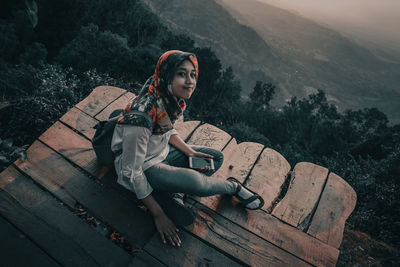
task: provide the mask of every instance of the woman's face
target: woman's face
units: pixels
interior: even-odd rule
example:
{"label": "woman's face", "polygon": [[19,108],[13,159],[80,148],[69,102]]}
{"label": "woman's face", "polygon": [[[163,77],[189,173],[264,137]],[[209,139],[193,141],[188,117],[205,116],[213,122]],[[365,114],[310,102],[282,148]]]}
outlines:
{"label": "woman's face", "polygon": [[185,60],[178,68],[175,73],[171,82],[172,90],[173,95],[179,98],[189,99],[194,91],[196,86],[197,81],[196,80],[196,71],[193,65],[189,60]]}

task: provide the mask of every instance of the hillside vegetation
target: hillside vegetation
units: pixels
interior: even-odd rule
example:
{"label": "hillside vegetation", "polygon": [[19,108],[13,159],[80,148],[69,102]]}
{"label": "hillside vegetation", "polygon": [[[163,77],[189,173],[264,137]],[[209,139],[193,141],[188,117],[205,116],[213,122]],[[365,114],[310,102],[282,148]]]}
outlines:
{"label": "hillside vegetation", "polygon": [[104,84],[119,86],[136,93],[147,77],[152,74],[158,57],[166,50],[179,49],[196,53],[199,60],[200,75],[197,88],[184,115],[186,119],[199,119],[216,125],[227,131],[239,141],[256,141],[279,151],[293,166],[300,161],[308,161],[325,166],[345,179],[356,190],[358,197],[357,206],[348,222],[350,228],[369,233],[372,237],[386,242],[395,248],[400,249],[398,226],[400,222],[397,210],[400,203],[399,191],[400,187],[400,125],[391,126],[385,114],[375,108],[370,108],[340,112],[328,102],[324,91],[318,91],[304,99],[293,98],[279,110],[271,106],[271,101],[279,88],[268,80],[254,81],[248,99],[241,99],[242,88],[232,68],[223,68],[220,60],[211,48],[196,47],[193,40],[187,36],[174,34],[160,22],[158,17],[140,1],[70,0],[38,0],[37,25],[29,18],[24,1],[5,0],[0,13],[0,139],[0,151],[1,171],[10,164],[27,146],[79,100],[87,96],[94,87]]}
{"label": "hillside vegetation", "polygon": [[272,103],[278,106],[282,105],[293,96],[304,97],[320,89],[326,92],[328,101],[338,106],[341,111],[349,108],[356,109],[368,107],[377,107],[388,115],[391,121],[400,122],[400,88],[400,64],[392,64],[382,61],[369,51],[335,31],[292,13],[255,0],[172,0],[168,1],[158,0],[145,0],[166,25],[175,32],[187,34],[200,46],[208,46],[212,48],[225,66],[231,66],[242,82],[243,96],[250,94],[256,80],[270,81],[279,88]]}

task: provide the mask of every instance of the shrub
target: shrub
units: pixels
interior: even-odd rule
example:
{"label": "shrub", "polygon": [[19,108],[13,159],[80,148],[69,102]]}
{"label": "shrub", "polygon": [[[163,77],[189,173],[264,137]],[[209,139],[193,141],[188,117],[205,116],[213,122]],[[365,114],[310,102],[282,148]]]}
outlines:
{"label": "shrub", "polygon": [[266,137],[260,133],[254,128],[247,125],[246,123],[242,122],[237,122],[239,123],[235,123],[232,125],[223,127],[226,132],[227,132],[233,136],[239,142],[246,142],[244,141],[250,142],[248,141],[260,143],[266,146],[270,146],[271,144],[268,138]]}

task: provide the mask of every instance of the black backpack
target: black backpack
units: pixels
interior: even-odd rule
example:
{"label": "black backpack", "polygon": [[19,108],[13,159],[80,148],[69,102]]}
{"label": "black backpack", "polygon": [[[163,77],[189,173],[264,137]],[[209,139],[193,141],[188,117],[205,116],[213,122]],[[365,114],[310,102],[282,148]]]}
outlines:
{"label": "black backpack", "polygon": [[[97,158],[97,161],[102,165],[111,165],[114,163],[115,157],[121,153],[115,153],[111,150],[111,146],[114,129],[117,123],[118,119],[122,112],[122,109],[118,109],[113,111],[110,115],[108,120],[101,121],[92,128],[96,129],[96,130],[91,142]],[[126,113],[127,115],[131,114],[144,115],[145,113],[135,110],[131,110]],[[146,118],[150,119],[147,115]]]}

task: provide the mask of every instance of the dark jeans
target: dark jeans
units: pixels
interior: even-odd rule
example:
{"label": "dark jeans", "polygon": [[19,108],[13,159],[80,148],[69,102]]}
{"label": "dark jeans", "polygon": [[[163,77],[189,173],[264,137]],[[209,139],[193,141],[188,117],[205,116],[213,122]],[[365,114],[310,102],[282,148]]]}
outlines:
{"label": "dark jeans", "polygon": [[150,184],[155,190],[164,191],[175,193],[184,193],[197,196],[209,196],[219,194],[233,194],[235,190],[235,185],[231,182],[221,179],[210,177],[214,172],[219,169],[223,161],[223,154],[219,151],[208,147],[190,146],[196,151],[206,153],[214,156],[214,161],[215,171],[211,171],[204,174],[189,168],[189,161],[187,156],[171,145],[170,152],[164,161],[151,167],[144,172]]}

